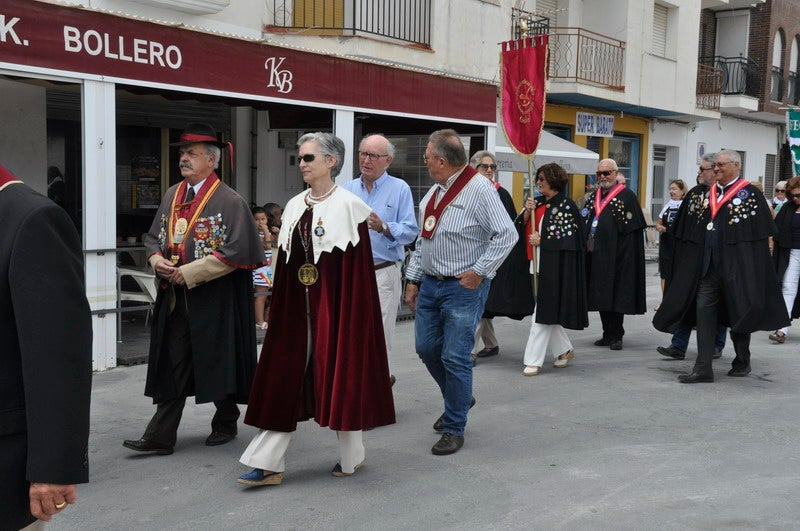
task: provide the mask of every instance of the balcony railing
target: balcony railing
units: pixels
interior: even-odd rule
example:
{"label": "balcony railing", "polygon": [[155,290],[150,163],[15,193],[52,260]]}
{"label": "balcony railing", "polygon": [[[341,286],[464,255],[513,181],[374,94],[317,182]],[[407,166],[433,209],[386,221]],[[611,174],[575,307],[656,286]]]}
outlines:
{"label": "balcony railing", "polygon": [[757,63],[751,59],[744,57],[728,57],[715,56],[700,58],[699,62],[702,64],[715,67],[722,70],[722,94],[727,95],[744,95],[758,98],[759,83],[761,78]]}
{"label": "balcony railing", "polygon": [[788,76],[787,85],[787,103],[791,105],[798,105],[798,102],[800,102],[800,88],[799,84],[800,80],[798,76],[797,72],[790,72]]}
{"label": "balcony railing", "polygon": [[549,32],[549,18],[540,16],[517,8],[512,8],[512,21],[511,35],[514,40],[530,36],[545,34]]}
{"label": "balcony railing", "polygon": [[375,35],[410,43],[430,46],[432,0],[392,0],[391,2],[379,0],[266,0],[272,4],[273,22],[267,25],[267,31],[276,31],[311,32],[324,35]]}
{"label": "balcony railing", "polygon": [[770,99],[773,101],[782,101],[783,97],[783,69],[780,67],[772,66],[771,70]]}
{"label": "balcony railing", "polygon": [[718,111],[720,108],[720,98],[722,90],[723,78],[723,72],[721,69],[702,64],[698,64],[696,92],[696,107],[699,108]]}
{"label": "balcony railing", "polygon": [[624,89],[625,42],[581,28],[567,27],[559,28],[551,28],[549,42],[549,76],[552,82],[580,82],[620,91]]}

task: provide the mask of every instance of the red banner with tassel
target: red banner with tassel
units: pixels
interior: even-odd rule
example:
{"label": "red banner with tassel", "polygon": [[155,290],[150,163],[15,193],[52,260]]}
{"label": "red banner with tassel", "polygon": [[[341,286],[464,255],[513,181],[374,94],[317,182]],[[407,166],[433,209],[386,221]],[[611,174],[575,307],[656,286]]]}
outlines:
{"label": "red banner with tassel", "polygon": [[545,88],[547,61],[548,35],[544,34],[502,43],[501,61],[502,67],[501,95],[503,128],[509,144],[517,153],[529,159],[533,156],[538,145],[542,129],[546,97]]}

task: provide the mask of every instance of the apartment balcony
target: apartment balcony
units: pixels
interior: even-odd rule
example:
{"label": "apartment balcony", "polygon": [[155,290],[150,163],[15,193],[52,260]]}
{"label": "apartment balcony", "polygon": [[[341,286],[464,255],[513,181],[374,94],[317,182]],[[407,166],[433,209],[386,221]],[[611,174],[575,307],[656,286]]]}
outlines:
{"label": "apartment balcony", "polygon": [[698,64],[696,91],[696,107],[702,109],[716,111],[720,111],[720,103],[723,84],[723,71],[715,67],[702,64]]}
{"label": "apartment balcony", "polygon": [[513,40],[536,35],[540,35],[549,33],[549,18],[540,16],[517,8],[512,8],[512,21],[511,35]]}
{"label": "apartment balcony", "polygon": [[581,28],[571,27],[556,27],[550,29],[549,46],[549,80],[555,83],[578,83],[620,92],[624,91],[625,42]]}
{"label": "apartment balcony", "polygon": [[699,64],[718,69],[722,72],[721,96],[719,110],[728,114],[740,115],[746,117],[751,113],[759,111],[760,106],[758,92],[762,77],[758,64],[754,61],[746,57],[733,57],[712,56],[700,58]]}
{"label": "apartment balcony", "polygon": [[360,35],[381,37],[400,43],[412,44],[430,47],[431,37],[431,22],[432,0],[394,0],[390,2],[379,0],[265,0],[270,6],[275,19],[264,27],[266,31],[278,33],[300,33],[314,35],[343,36],[355,36]]}

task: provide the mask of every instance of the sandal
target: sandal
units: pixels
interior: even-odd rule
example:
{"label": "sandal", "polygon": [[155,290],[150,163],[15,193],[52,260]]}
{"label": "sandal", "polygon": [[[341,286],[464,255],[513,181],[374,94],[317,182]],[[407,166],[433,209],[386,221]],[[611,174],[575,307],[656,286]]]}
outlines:
{"label": "sandal", "polygon": [[775,341],[780,344],[783,344],[786,340],[787,337],[786,334],[778,330],[777,330],[769,335],[769,339]]}

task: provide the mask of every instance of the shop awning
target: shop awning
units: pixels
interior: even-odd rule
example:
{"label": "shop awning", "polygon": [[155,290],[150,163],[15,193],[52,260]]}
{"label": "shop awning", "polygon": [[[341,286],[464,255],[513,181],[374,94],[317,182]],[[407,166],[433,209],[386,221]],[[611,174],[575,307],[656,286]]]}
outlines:
{"label": "shop awning", "polygon": [[[561,138],[546,131],[542,131],[539,145],[534,158],[534,166],[539,167],[548,163],[556,163],[562,166],[570,174],[594,174],[599,158],[598,154]],[[495,154],[499,170],[528,173],[528,163],[526,159],[518,155],[509,147],[498,143]],[[504,139],[497,138],[502,142]]]}

